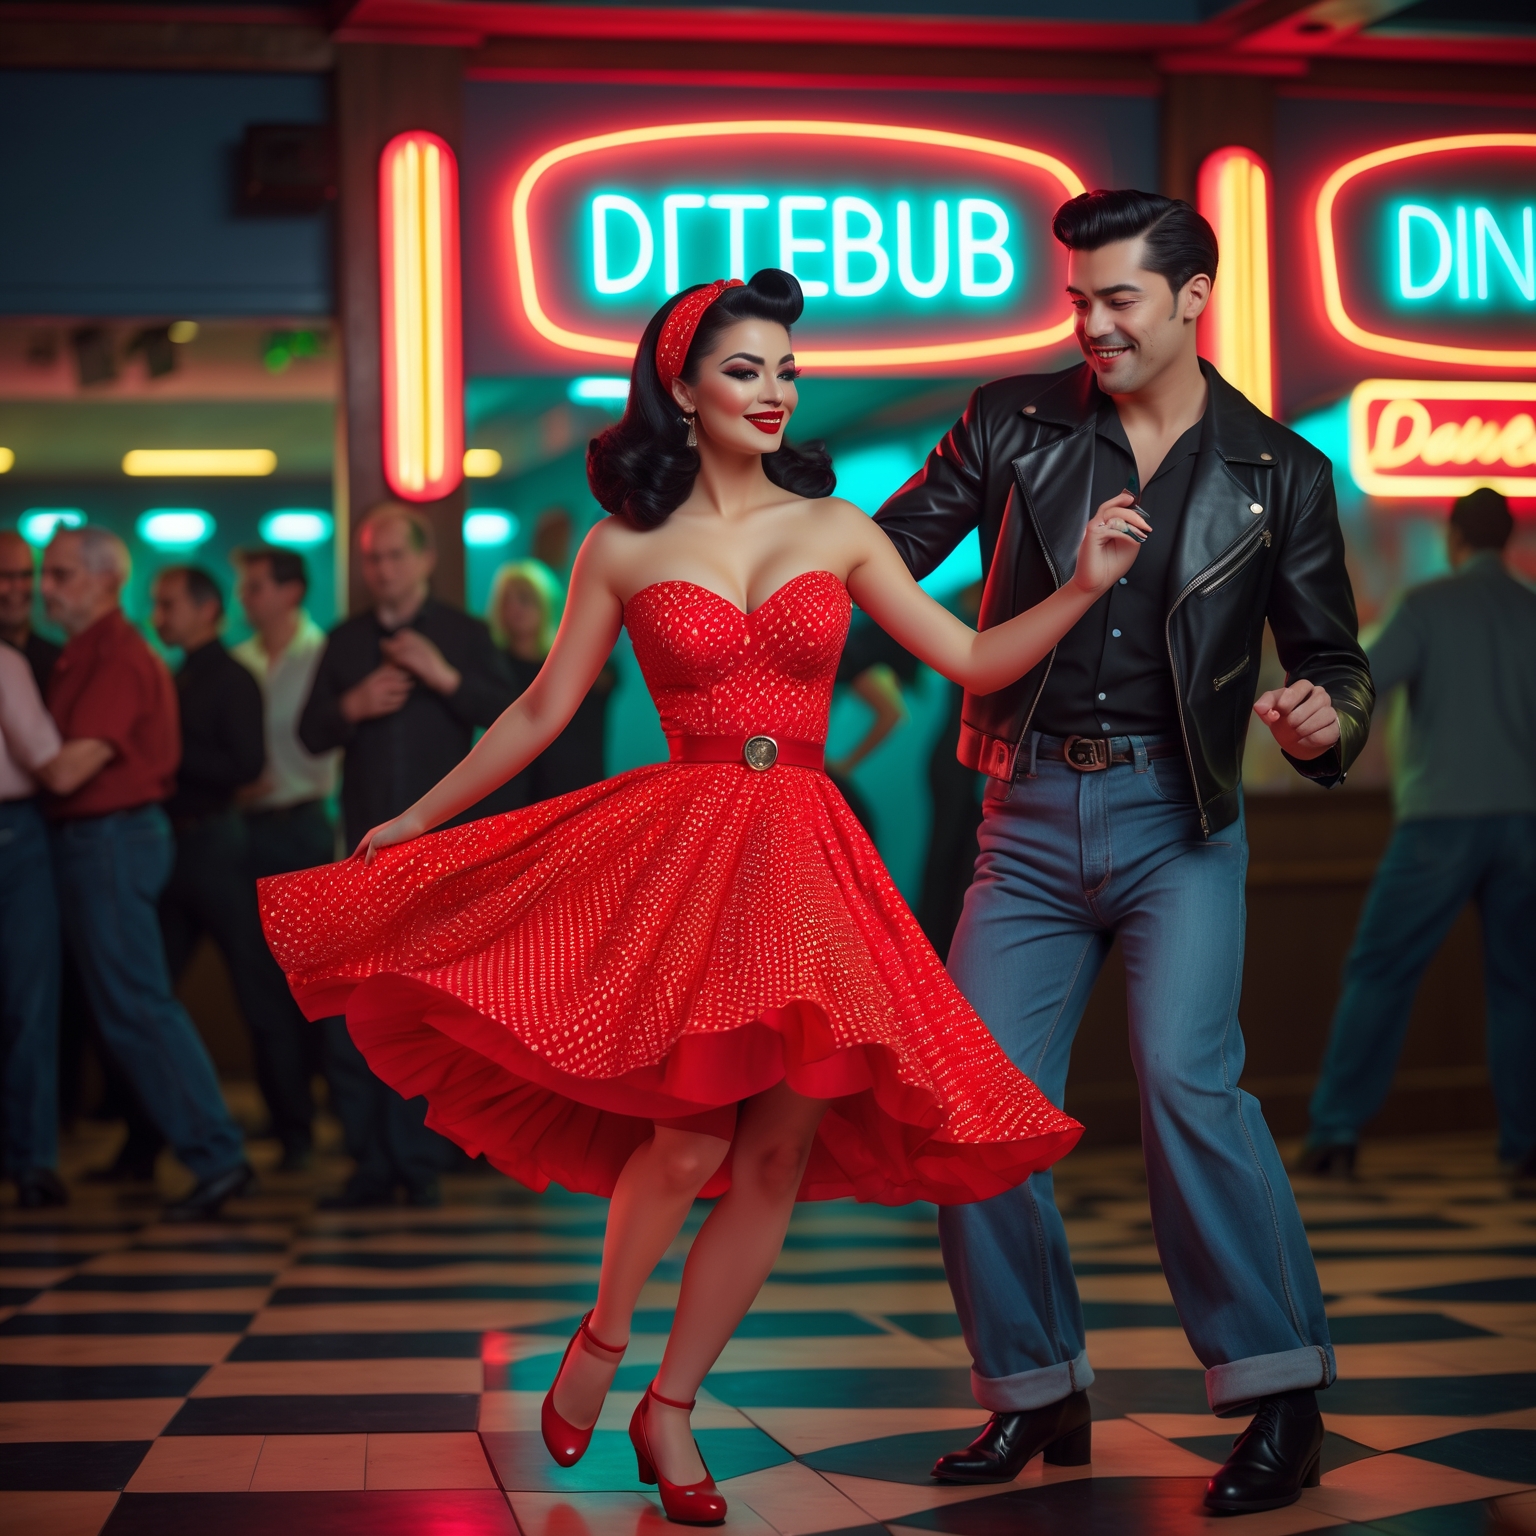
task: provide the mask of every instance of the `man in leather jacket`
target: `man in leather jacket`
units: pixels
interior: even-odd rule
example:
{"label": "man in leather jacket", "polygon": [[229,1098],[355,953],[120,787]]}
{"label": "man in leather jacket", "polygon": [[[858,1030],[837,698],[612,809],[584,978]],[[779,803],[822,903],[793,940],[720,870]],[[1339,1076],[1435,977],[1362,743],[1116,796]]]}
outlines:
{"label": "man in leather jacket", "polygon": [[[1294,1197],[1257,1101],[1238,1087],[1244,1051],[1236,1010],[1241,978],[1247,853],[1239,781],[1251,706],[1301,774],[1326,787],[1340,782],[1365,741],[1374,694],[1356,626],[1328,459],[1255,408],[1195,354],[1196,320],[1208,299],[1218,259],[1212,230],[1187,204],[1143,192],[1093,192],[1062,206],[1054,230],[1069,252],[1069,288],[1085,363],[1060,374],[1010,378],[982,387],[918,474],[885,505],[877,519],[919,578],[978,528],[985,578],[980,624],[987,628],[1038,602],[1071,576],[1077,545],[1093,512],[1136,504],[1154,527],[1134,566],[1034,671],[1005,690],[965,698],[959,758],[989,776],[976,877],[949,958],[951,972],[1013,1060],[1061,1104],[1072,1037],[1113,938],[1123,944],[1152,1219],[1169,1287],[1206,1378],[1212,1412],[1254,1417],[1206,1494],[1209,1509],[1237,1512],[1287,1505],[1317,1479],[1322,1430],[1314,1394],[1336,1374],[1321,1293]],[[1064,1228],[1047,1172],[999,1198],[941,1211],[942,1248],[973,1363],[973,1390],[994,1416],[972,1446],[940,1458],[933,1475],[947,1482],[1009,1481],[1037,1451],[1064,1465],[1089,1460],[1091,1367]],[[1266,618],[1288,682],[1254,700]]]}

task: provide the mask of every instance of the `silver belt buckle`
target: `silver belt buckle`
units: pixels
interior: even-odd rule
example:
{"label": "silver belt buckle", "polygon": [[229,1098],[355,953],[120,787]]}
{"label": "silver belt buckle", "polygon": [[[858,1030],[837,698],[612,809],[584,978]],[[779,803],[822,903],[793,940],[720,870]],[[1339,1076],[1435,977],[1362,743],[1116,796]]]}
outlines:
{"label": "silver belt buckle", "polygon": [[763,772],[773,768],[778,756],[778,746],[774,738],[764,735],[755,735],[748,738],[743,747],[743,758],[747,766],[755,771]]}
{"label": "silver belt buckle", "polygon": [[1066,739],[1063,748],[1063,756],[1068,765],[1080,772],[1094,772],[1108,769],[1110,758],[1109,743],[1107,739],[1073,735]]}

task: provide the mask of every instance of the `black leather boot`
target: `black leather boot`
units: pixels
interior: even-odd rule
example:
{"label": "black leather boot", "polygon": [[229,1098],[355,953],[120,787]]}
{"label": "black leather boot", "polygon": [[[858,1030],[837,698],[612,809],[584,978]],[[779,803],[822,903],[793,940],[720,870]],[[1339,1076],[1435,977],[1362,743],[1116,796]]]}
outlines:
{"label": "black leather boot", "polygon": [[162,1220],[173,1223],[193,1223],[218,1219],[225,1201],[254,1192],[255,1174],[250,1165],[243,1161],[219,1175],[200,1181],[189,1194],[163,1211]]}
{"label": "black leather boot", "polygon": [[980,1434],[965,1449],[943,1455],[936,1463],[931,1474],[939,1482],[973,1484],[1009,1482],[1016,1478],[1035,1455],[1043,1451],[1047,1464],[1077,1467],[1091,1462],[1091,1411],[1086,1391],[1079,1391],[1057,1402],[1032,1410],[994,1413]]}
{"label": "black leather boot", "polygon": [[1208,1510],[1221,1513],[1245,1513],[1273,1509],[1295,1503],[1304,1487],[1317,1487],[1320,1477],[1320,1459],[1324,1436],[1323,1422],[1311,1391],[1285,1394],[1261,1400],[1250,1424],[1236,1442],[1225,1464],[1210,1480],[1204,1502]]}

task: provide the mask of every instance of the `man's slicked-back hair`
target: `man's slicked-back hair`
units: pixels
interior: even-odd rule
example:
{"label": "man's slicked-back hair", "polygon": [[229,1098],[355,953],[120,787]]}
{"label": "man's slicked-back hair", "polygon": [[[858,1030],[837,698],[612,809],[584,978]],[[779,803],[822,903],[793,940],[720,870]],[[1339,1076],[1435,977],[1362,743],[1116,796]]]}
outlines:
{"label": "man's slicked-back hair", "polygon": [[1217,239],[1211,225],[1188,202],[1134,189],[1116,190],[1096,189],[1069,200],[1057,210],[1052,224],[1055,237],[1069,250],[1091,251],[1115,242],[1145,237],[1143,267],[1164,277],[1175,295],[1197,274],[1204,273],[1214,282],[1219,256]]}

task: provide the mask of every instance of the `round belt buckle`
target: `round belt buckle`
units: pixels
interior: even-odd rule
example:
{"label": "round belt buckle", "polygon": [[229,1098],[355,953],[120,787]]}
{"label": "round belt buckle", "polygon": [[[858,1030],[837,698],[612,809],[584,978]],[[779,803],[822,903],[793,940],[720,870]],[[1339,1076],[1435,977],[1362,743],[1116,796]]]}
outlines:
{"label": "round belt buckle", "polygon": [[765,735],[755,735],[748,738],[743,747],[743,758],[747,766],[755,771],[766,771],[775,765],[778,755],[778,745],[774,739]]}

